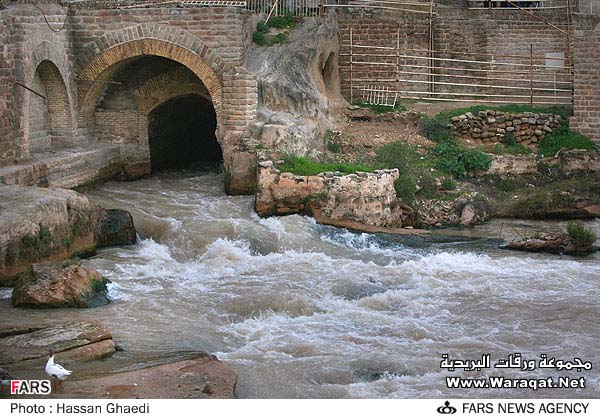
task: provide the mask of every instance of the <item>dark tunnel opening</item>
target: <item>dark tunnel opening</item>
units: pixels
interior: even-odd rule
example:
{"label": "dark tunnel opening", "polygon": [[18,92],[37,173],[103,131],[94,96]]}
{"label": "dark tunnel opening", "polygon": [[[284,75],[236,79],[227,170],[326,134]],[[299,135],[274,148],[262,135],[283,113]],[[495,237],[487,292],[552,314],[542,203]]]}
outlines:
{"label": "dark tunnel opening", "polygon": [[220,164],[223,158],[221,148],[217,141],[215,132],[217,125],[216,113],[211,102],[202,96],[191,95],[178,97],[167,101],[156,107],[149,115],[148,134],[151,158],[152,171],[174,168],[193,168],[216,169]]}

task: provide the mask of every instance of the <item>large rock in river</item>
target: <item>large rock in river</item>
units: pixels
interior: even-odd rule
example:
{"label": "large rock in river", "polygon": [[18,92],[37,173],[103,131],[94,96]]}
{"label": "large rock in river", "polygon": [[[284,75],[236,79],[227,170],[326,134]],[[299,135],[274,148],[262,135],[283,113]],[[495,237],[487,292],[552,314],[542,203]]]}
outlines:
{"label": "large rock in river", "polygon": [[42,261],[64,259],[76,253],[89,252],[95,250],[95,227],[100,208],[89,201],[85,196],[69,190],[14,186],[0,186],[0,285],[9,285],[17,274],[28,269],[33,263]]}
{"label": "large rock in river", "polygon": [[15,307],[44,308],[62,308],[66,307],[87,308],[100,306],[109,303],[106,286],[107,280],[97,271],[85,268],[75,262],[68,263],[58,262],[35,263],[27,272],[21,274],[16,281],[12,295],[12,302]]}
{"label": "large rock in river", "polygon": [[0,364],[7,366],[13,364],[28,361],[41,361],[36,359],[47,357],[51,349],[56,353],[57,362],[67,365],[71,362],[78,362],[99,359],[115,353],[115,345],[112,339],[112,335],[106,326],[98,321],[84,321],[52,325],[31,325],[27,326],[6,324],[0,325]]}
{"label": "large rock in river", "polygon": [[124,245],[135,243],[135,231],[131,217],[126,211],[106,210],[90,202],[87,197],[71,190],[3,185],[0,188],[0,286],[10,286],[18,274],[29,269],[33,263],[55,260],[62,260],[75,255],[93,254],[97,246]]}
{"label": "large rock in river", "polygon": [[132,216],[128,211],[117,209],[109,209],[100,211],[97,229],[97,247],[103,247],[119,245],[132,245],[136,243],[136,232]]}

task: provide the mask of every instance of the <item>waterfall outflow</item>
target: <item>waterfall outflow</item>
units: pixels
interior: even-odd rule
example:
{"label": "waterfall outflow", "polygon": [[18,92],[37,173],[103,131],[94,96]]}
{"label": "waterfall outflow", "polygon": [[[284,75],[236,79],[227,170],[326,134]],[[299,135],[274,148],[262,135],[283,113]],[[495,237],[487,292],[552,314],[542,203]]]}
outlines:
{"label": "waterfall outflow", "polygon": [[[252,211],[252,197],[225,197],[219,175],[180,173],[163,174],[133,183],[108,183],[88,193],[95,202],[132,211],[142,239],[137,246],[105,249],[85,263],[110,278],[112,303],[93,312],[79,311],[78,316],[102,316],[126,351],[95,366],[104,373],[117,366],[128,367],[192,352],[212,351],[234,368],[238,374],[239,397],[524,397],[596,397],[600,395],[600,375],[596,367],[585,374],[589,386],[585,391],[541,390],[534,393],[521,390],[454,390],[446,388],[444,377],[453,375],[474,376],[468,372],[450,373],[439,368],[443,352],[457,358],[475,359],[488,352],[494,360],[516,352],[534,358],[544,353],[567,360],[577,356],[596,365],[600,360],[598,350],[600,310],[600,259],[597,255],[581,259],[500,251],[491,240],[446,239],[441,241],[356,233],[316,224],[311,218],[295,216],[260,219]],[[536,369],[528,377],[546,378],[552,373]],[[55,315],[68,317],[73,311],[57,311]],[[2,314],[10,314],[0,300]],[[506,377],[522,377],[519,371]]]}

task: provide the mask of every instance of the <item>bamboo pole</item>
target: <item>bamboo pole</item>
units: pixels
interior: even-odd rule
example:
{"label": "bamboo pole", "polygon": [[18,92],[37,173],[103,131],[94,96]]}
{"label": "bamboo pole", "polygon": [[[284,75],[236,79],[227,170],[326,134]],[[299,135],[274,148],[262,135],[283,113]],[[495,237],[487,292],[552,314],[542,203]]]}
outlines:
{"label": "bamboo pole", "polygon": [[[431,97],[424,99],[429,101],[441,101],[454,102],[477,103],[504,104],[529,104],[529,101],[518,101],[512,100],[508,101],[496,100],[483,100],[479,98],[469,99],[449,98]],[[572,103],[570,102],[560,102],[554,101],[550,102],[544,101],[538,101],[533,104],[538,105],[559,105],[563,104],[567,105]],[[406,95],[400,97],[407,99],[424,100],[423,97]],[[412,92],[404,92],[407,93],[414,93]]]}
{"label": "bamboo pole", "polygon": [[567,30],[566,43],[567,58],[566,63],[569,68],[571,65],[571,51],[570,53],[571,47],[571,41],[570,36],[571,32],[570,27],[570,17],[571,11],[570,0],[567,0],[566,17]]}
{"label": "bamboo pole", "polygon": [[[529,74],[529,69],[521,71],[517,70],[512,71],[510,70],[483,69],[479,68],[478,69],[472,68],[443,67],[442,67],[436,67],[448,71],[475,72],[493,73],[504,74],[523,74],[521,75]],[[406,64],[403,66],[407,67],[427,69],[435,68],[428,65]],[[354,64],[375,65],[385,65],[385,63],[375,63],[355,61]],[[573,75],[569,73],[562,73],[558,76],[566,77],[570,77]],[[525,81],[529,81],[526,78]]]}
{"label": "bamboo pole", "polygon": [[[435,60],[434,61],[435,53],[434,41],[433,22],[433,0],[431,0],[429,9],[430,13],[429,18],[429,26],[430,48],[430,66],[435,67]],[[431,83],[432,81],[431,87],[431,91],[434,92],[435,90],[435,68],[434,68],[429,72],[431,73],[430,78]]]}
{"label": "bamboo pole", "polygon": [[[486,80],[503,81],[510,81],[520,83],[529,83],[529,80],[525,79],[508,79],[498,78],[476,77],[459,75],[437,74],[438,77],[443,78],[455,78],[478,79]],[[388,82],[390,83],[398,81],[396,78],[354,78],[354,81],[363,81],[384,82]],[[538,80],[534,80],[534,84],[539,84],[543,83],[548,84],[562,84],[571,85],[571,82],[563,82],[551,80]],[[400,74],[412,75],[421,76],[428,76],[431,74],[428,72],[409,72],[401,71]],[[573,91],[570,89],[563,89],[555,88],[551,90],[562,91]]]}
{"label": "bamboo pole", "polygon": [[354,27],[350,26],[350,78],[349,82],[350,86],[350,103],[352,104],[354,103],[353,98],[353,28]]}
{"label": "bamboo pole", "polygon": [[530,92],[530,105],[533,106],[533,57],[533,46],[534,45],[530,44]]}
{"label": "bamboo pole", "polygon": [[[500,94],[466,93],[440,92],[416,91],[399,91],[399,93],[403,93],[422,94],[424,95],[429,94],[443,96],[471,97],[486,98],[506,98],[504,99],[513,98],[524,99],[526,104],[530,104],[530,95],[504,95]],[[541,96],[540,98],[546,99],[548,98],[565,99],[570,100],[571,96]],[[424,99],[421,96],[420,99]]]}
{"label": "bamboo pole", "polygon": [[[531,96],[533,96],[533,90],[538,91],[545,91],[552,92],[556,91],[567,92],[571,92],[571,90],[563,89],[543,88],[534,88],[532,82],[530,86],[525,87],[517,86],[496,85],[492,85],[476,84],[466,83],[444,82],[436,81],[436,83],[440,85],[453,86],[469,87],[486,88],[501,89],[514,90],[522,90],[529,91]],[[399,81],[401,82],[419,84],[426,84],[430,85],[432,82],[428,80],[418,80],[400,79]]]}
{"label": "bamboo pole", "polygon": [[273,12],[276,8],[278,4],[279,0],[275,0],[275,2],[268,15],[264,23],[267,24]]}
{"label": "bamboo pole", "polygon": [[398,24],[397,28],[396,47],[396,89],[400,88],[399,80],[400,76],[400,27]]}

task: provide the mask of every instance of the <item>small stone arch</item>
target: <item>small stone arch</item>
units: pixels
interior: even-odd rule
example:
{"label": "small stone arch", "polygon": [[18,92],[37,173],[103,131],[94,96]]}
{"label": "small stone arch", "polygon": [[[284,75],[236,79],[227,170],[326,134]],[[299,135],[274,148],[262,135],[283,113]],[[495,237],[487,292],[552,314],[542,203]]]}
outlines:
{"label": "small stone arch", "polygon": [[[141,38],[110,46],[81,70],[79,74],[80,83],[79,96],[81,115],[85,121],[89,121],[93,114],[95,104],[104,87],[103,83],[98,81],[109,81],[112,75],[130,60],[136,58],[144,56],[154,56],[166,58],[182,64],[194,73],[202,82],[207,89],[214,106],[219,124],[222,119],[222,79],[219,72],[229,68],[210,53],[207,47],[201,45],[191,37],[186,37],[188,46],[166,40],[151,38]],[[127,33],[137,33],[135,30]]]}
{"label": "small stone arch", "polygon": [[73,140],[73,131],[71,105],[67,87],[60,71],[56,64],[44,58],[36,67],[29,83],[38,94],[30,92],[25,104],[25,139],[29,152],[42,151],[54,145],[62,146],[72,144]]}

